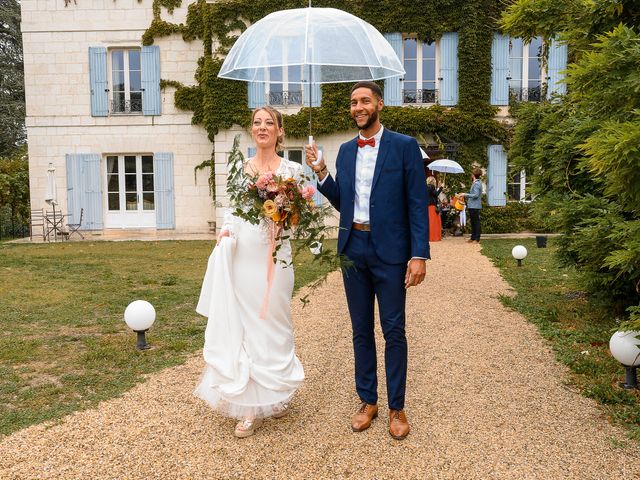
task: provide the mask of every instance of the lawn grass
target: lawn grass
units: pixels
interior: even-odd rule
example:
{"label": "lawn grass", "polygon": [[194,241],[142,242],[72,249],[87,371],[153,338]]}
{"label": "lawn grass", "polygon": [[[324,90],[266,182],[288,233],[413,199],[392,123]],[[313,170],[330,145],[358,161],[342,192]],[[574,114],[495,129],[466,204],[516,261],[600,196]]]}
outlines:
{"label": "lawn grass", "polygon": [[[180,363],[202,347],[206,319],[194,312],[212,243],[208,241],[165,241],[161,242],[77,242],[31,245],[0,243],[0,327],[0,437],[35,423],[59,418],[68,413],[90,407],[103,400],[119,395],[143,380],[145,375]],[[135,336],[122,320],[125,307],[134,299],[143,299],[153,303],[157,314],[156,322],[147,335],[152,350],[139,351],[135,349]],[[307,252],[296,259],[296,289],[324,275],[324,268]]]}
{"label": "lawn grass", "polygon": [[[541,335],[549,341],[558,359],[572,370],[571,381],[587,396],[597,400],[603,407],[612,421],[628,428],[630,438],[640,441],[640,392],[621,389],[618,385],[624,378],[624,369],[609,353],[608,342],[619,320],[614,317],[608,309],[590,302],[585,293],[580,290],[580,277],[574,269],[558,267],[554,258],[555,242],[549,238],[549,248],[536,248],[535,240],[482,240],[482,253],[489,257],[500,270],[504,279],[518,292],[514,298],[502,297],[503,304],[521,313],[538,326]],[[516,262],[511,255],[511,249],[516,243],[524,245],[529,250],[522,267],[517,267]]]}

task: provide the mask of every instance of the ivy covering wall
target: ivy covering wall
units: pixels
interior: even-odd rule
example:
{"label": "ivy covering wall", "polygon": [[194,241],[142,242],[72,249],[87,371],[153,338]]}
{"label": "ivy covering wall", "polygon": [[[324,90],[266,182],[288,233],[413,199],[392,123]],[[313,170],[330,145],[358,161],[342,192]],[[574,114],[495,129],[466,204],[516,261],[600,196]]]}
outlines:
{"label": "ivy covering wall", "polygon": [[[466,168],[475,162],[486,165],[486,148],[488,144],[503,143],[507,136],[507,128],[495,119],[496,108],[489,105],[491,73],[491,44],[503,3],[498,0],[431,0],[416,2],[397,2],[373,0],[313,1],[313,7],[332,7],[350,12],[375,26],[381,33],[396,32],[410,33],[427,42],[437,39],[445,32],[459,32],[458,62],[459,102],[453,109],[436,105],[429,107],[385,107],[380,118],[386,127],[413,136],[424,134],[445,138],[461,145],[455,158]],[[178,108],[193,111],[193,123],[201,125],[206,129],[212,142],[218,131],[236,124],[247,127],[250,120],[250,111],[247,106],[247,87],[245,82],[220,79],[217,75],[225,54],[237,38],[238,33],[273,11],[309,6],[307,1],[277,0],[221,0],[210,4],[202,0],[189,6],[186,24],[171,24],[161,18],[161,6],[170,13],[181,4],[181,0],[154,0],[154,20],[143,36],[143,45],[152,44],[155,39],[175,33],[181,33],[185,41],[203,41],[205,54],[199,61],[195,86],[184,86],[169,79],[163,81],[163,86],[176,86],[175,103]],[[354,126],[349,114],[350,84],[323,85],[322,106],[313,109],[313,132],[315,136],[349,130]],[[304,138],[308,132],[308,107],[304,107],[296,114],[284,116],[285,129],[288,137]]]}

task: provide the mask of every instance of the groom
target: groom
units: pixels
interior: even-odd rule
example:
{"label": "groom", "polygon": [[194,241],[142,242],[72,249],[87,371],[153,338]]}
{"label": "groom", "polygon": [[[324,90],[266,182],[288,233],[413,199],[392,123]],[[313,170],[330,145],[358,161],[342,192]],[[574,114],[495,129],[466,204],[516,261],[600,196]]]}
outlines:
{"label": "groom", "polygon": [[318,189],[340,213],[340,229],[338,239],[338,252],[349,258],[354,265],[343,272],[345,291],[352,323],[356,389],[362,403],[352,418],[352,430],[358,432],[366,430],[378,415],[377,368],[374,328],[374,302],[377,297],[381,324],[385,342],[385,364],[389,413],[389,434],[396,439],[404,439],[411,430],[404,410],[407,369],[407,343],[405,333],[405,309],[406,289],[423,281],[429,256],[427,202],[424,168],[416,139],[382,128],[378,114],[383,109],[382,91],[375,82],[359,82],[351,89],[351,115],[360,131],[358,137],[341,145],[336,162],[336,177],[330,176],[323,160],[313,164],[318,155],[316,145],[306,147],[307,162],[318,176]]}

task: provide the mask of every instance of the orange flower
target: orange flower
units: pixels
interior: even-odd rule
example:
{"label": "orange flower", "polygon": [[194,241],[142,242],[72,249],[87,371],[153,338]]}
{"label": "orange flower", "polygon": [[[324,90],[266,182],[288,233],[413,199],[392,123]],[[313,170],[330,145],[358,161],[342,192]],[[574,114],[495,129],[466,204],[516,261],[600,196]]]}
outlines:
{"label": "orange flower", "polygon": [[290,220],[292,225],[298,225],[300,218],[298,213],[295,213],[291,215]]}

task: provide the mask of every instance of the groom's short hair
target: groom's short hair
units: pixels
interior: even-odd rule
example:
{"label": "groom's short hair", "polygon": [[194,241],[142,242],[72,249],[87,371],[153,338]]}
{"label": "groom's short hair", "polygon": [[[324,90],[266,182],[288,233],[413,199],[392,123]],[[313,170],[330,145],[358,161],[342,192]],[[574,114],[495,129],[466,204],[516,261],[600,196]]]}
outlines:
{"label": "groom's short hair", "polygon": [[367,88],[371,90],[378,99],[382,99],[383,95],[382,91],[380,87],[377,83],[370,81],[360,81],[355,84],[352,88],[351,93],[359,88]]}

